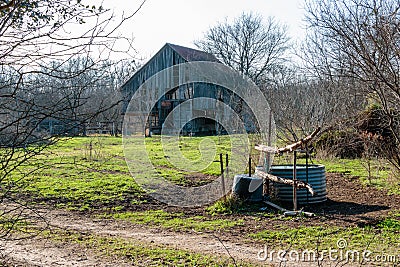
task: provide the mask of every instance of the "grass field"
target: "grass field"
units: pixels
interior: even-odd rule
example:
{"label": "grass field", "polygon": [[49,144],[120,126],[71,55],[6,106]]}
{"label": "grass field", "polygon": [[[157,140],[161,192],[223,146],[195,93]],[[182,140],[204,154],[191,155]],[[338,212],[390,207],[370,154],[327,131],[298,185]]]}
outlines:
{"label": "grass field", "polygon": [[[109,137],[78,137],[76,138],[63,140],[51,147],[50,151],[34,160],[18,172],[14,172],[10,179],[18,185],[19,191],[27,195],[31,201],[57,204],[58,207],[67,207],[82,210],[86,210],[101,207],[107,207],[116,210],[121,209],[124,204],[140,204],[147,201],[148,197],[135,182],[135,180],[129,172],[124,156],[121,138]],[[195,181],[185,178],[189,172],[180,170],[173,166],[164,155],[160,143],[160,137],[146,139],[146,145],[150,159],[159,174],[179,185],[200,185],[204,183],[200,180]],[[367,170],[360,160],[330,159],[332,160],[314,160],[312,163],[325,164],[327,172],[336,172],[359,177],[365,183],[369,183]],[[391,193],[400,194],[398,183],[391,183],[390,176],[390,168],[380,162],[373,162],[374,173],[378,173],[372,180],[372,185],[381,188],[387,188]],[[220,174],[220,168],[218,160],[219,153],[230,154],[230,142],[228,137],[211,137],[216,144],[216,154],[214,160],[208,167],[200,172],[214,178]],[[182,153],[187,158],[195,159],[201,157],[198,148],[202,138],[188,137],[180,140]],[[290,163],[291,161],[282,157],[275,157],[275,163]],[[26,173],[30,173],[27,177],[23,177]]]}
{"label": "grass field", "polygon": [[[322,219],[317,225],[295,228],[285,225],[286,220],[304,220],[302,219],[283,218],[279,214],[268,212],[260,212],[258,208],[250,209],[243,205],[230,206],[221,201],[187,215],[183,210],[167,211],[159,208],[136,183],[129,171],[125,161],[121,138],[111,137],[79,137],[61,140],[46,153],[37,158],[9,177],[18,188],[13,194],[32,203],[37,203],[84,212],[94,212],[98,218],[112,218],[129,222],[133,224],[176,231],[226,231],[242,229],[249,221],[269,220],[277,224],[277,228],[266,230],[245,228],[247,238],[277,246],[286,246],[298,248],[314,248],[317,243],[319,248],[332,247],[338,238],[345,238],[351,242],[351,249],[362,249],[366,247],[379,251],[396,252],[400,247],[400,211],[395,212],[386,218],[371,225],[350,228],[325,224]],[[168,259],[170,264],[184,265],[188,263],[203,265],[206,261],[216,266],[221,262],[217,259],[161,247],[151,247],[128,243],[124,240],[85,236],[80,242],[76,234],[60,233],[52,238],[60,238],[79,243],[83,246],[93,246],[102,247],[107,254],[117,252],[126,255],[138,254],[151,259],[157,253]],[[180,185],[200,185],[203,181],[194,181],[187,178],[188,172],[180,170],[173,166],[163,154],[159,137],[146,138],[146,148],[151,161],[159,174]],[[359,177],[365,185],[371,182],[368,178],[369,173],[362,161],[331,159],[329,160],[314,160],[313,163],[325,164],[327,172],[336,172]],[[376,160],[372,166],[377,169],[371,185],[377,188],[387,188],[391,194],[400,194],[399,187],[390,180],[391,175],[389,167]],[[215,178],[219,173],[218,153],[229,154],[231,144],[228,137],[211,137],[217,146],[214,161],[199,174]],[[199,146],[202,141],[200,137],[185,137],[180,142],[180,148],[185,157],[195,160],[201,157]],[[290,160],[284,157],[275,157],[275,163],[290,163]],[[186,258],[187,262],[181,259]]]}
{"label": "grass field", "polygon": [[[108,207],[116,210],[121,209],[121,205],[127,204],[131,205],[140,204],[146,201],[148,197],[136,183],[129,171],[125,160],[121,138],[107,137],[77,137],[77,138],[61,140],[46,153],[32,161],[30,165],[25,166],[13,174],[10,179],[18,185],[18,193],[24,193],[31,201],[55,204],[59,207],[65,207],[82,210],[86,210],[101,207]],[[179,170],[173,166],[163,154],[160,144],[160,137],[156,138],[146,139],[146,145],[149,157],[157,172],[162,176],[180,185],[193,185],[193,181],[184,177],[190,172]],[[183,155],[189,158],[199,158],[200,152],[197,148],[201,139],[196,137],[185,140],[181,140],[183,148]],[[229,138],[215,138],[217,143],[215,160],[218,160],[219,153],[229,153]],[[220,171],[220,164],[216,161],[211,163],[201,174],[218,177]],[[199,185],[203,182],[199,180],[195,185]]]}

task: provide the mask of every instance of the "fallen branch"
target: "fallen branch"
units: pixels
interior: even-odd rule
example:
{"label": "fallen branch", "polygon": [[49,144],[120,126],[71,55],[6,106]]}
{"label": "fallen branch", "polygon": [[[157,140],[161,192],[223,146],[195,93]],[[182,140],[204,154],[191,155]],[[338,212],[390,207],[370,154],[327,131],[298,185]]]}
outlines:
{"label": "fallen branch", "polygon": [[278,205],[273,203],[269,201],[266,201],[265,199],[264,203],[278,210],[283,212],[287,212],[288,210],[282,207],[278,206]]}
{"label": "fallen branch", "polygon": [[269,146],[261,145],[257,145],[256,144],[255,149],[263,152],[280,154],[288,151],[290,152],[294,150],[299,147],[300,147],[309,142],[314,138],[321,129],[321,127],[318,127],[317,129],[308,136],[303,139],[302,139],[297,142],[286,146],[282,148],[277,149]]}
{"label": "fallen branch", "polygon": [[312,186],[309,184],[300,180],[296,180],[296,182],[293,180],[280,177],[270,174],[260,170],[256,170],[255,172],[255,176],[265,179],[271,180],[272,181],[278,183],[294,186],[294,184],[296,183],[296,188],[305,188],[310,192],[312,196],[316,196],[317,194],[314,190]]}
{"label": "fallen branch", "polygon": [[299,211],[288,211],[284,212],[284,215],[287,216],[293,216],[302,215],[308,217],[313,217],[316,215],[313,213],[309,212],[305,212],[301,210]]}
{"label": "fallen branch", "polygon": [[290,211],[273,203],[269,201],[264,201],[264,203],[282,212],[286,216],[293,216],[302,215],[308,217],[313,217],[316,215],[313,213],[309,212],[305,212],[301,210],[299,211]]}

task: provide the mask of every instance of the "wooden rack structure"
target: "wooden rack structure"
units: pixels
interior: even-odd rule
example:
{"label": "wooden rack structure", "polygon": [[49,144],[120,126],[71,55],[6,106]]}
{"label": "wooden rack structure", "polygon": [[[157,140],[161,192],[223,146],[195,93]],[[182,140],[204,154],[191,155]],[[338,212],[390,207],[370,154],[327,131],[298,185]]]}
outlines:
{"label": "wooden rack structure", "polygon": [[[313,197],[316,193],[312,186],[309,183],[296,179],[297,152],[302,152],[309,142],[314,139],[316,135],[320,132],[321,128],[319,127],[310,134],[310,135],[294,143],[281,148],[276,148],[260,144],[255,146],[255,149],[262,152],[267,153],[267,155],[274,154],[281,154],[285,152],[294,152],[293,161],[293,179],[289,179],[276,176],[269,173],[261,168],[256,168],[255,175],[266,180],[272,181],[276,183],[280,183],[292,186],[293,188],[293,208],[295,213],[298,211],[297,206],[297,189],[306,188]],[[298,149],[303,147],[303,150]],[[306,150],[308,154],[308,150],[306,149]]]}

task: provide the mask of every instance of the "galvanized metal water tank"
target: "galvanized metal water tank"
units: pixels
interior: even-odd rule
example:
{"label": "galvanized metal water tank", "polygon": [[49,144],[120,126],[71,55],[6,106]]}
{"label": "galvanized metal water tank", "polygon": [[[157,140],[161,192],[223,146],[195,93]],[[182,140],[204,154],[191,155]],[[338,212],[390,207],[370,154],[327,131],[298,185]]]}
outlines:
{"label": "galvanized metal water tank", "polygon": [[[296,178],[301,181],[308,182],[313,188],[317,194],[316,196],[312,196],[306,189],[297,189],[297,198],[298,204],[307,204],[318,203],[323,202],[327,200],[326,180],[325,169],[325,165],[308,165],[308,169],[305,165],[297,165],[296,172]],[[274,183],[275,192],[278,199],[284,202],[293,202],[293,188],[294,187],[282,184]],[[270,169],[270,173],[276,176],[289,179],[293,179],[293,165],[272,165]]]}

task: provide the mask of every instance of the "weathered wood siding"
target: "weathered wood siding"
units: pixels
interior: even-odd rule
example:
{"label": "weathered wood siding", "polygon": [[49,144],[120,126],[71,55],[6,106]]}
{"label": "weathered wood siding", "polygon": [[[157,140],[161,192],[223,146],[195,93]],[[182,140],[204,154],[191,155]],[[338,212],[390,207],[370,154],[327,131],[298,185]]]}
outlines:
{"label": "weathered wood siding", "polygon": [[171,67],[171,66],[187,62],[184,58],[180,56],[177,52],[170,47],[169,44],[167,44],[154,56],[143,66],[122,86],[122,90],[123,102],[122,112],[125,113],[129,102],[131,98],[138,88],[148,79],[155,74],[159,72],[164,69]]}

